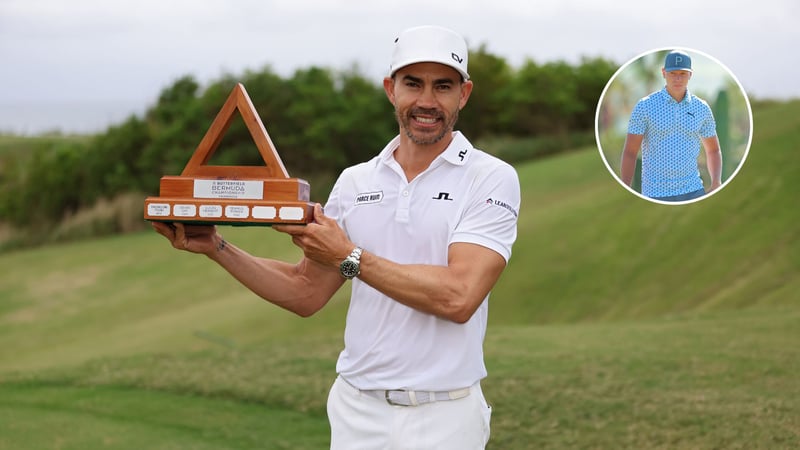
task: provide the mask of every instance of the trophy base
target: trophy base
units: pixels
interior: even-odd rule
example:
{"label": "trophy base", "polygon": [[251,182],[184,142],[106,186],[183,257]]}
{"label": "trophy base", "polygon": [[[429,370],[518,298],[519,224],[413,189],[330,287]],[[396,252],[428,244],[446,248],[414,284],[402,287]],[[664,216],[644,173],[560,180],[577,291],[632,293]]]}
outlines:
{"label": "trophy base", "polygon": [[144,204],[144,219],[149,221],[170,222],[177,222],[204,225],[270,226],[276,224],[307,224],[312,220],[314,203],[305,201],[279,201],[228,199],[202,199],[171,197],[147,197]]}

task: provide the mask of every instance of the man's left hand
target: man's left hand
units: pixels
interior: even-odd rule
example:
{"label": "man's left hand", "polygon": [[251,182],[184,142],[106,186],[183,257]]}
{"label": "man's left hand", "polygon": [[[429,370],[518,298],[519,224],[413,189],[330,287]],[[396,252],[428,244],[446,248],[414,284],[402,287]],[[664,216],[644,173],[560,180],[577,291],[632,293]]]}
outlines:
{"label": "man's left hand", "polygon": [[272,225],[274,230],[291,235],[293,243],[303,250],[305,257],[326,266],[339,267],[341,261],[347,257],[355,246],[348,238],[345,233],[334,219],[325,216],[321,204],[316,204],[313,211],[313,221],[305,225]]}

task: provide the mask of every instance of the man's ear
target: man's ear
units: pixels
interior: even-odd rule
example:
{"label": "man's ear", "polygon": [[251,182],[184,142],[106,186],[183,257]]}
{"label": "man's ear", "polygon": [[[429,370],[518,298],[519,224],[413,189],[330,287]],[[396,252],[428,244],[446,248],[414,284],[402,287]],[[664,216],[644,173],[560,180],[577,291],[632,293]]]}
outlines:
{"label": "man's ear", "polygon": [[385,77],[383,81],[383,85],[385,93],[386,93],[387,97],[392,105],[395,105],[394,83],[394,79],[390,77]]}
{"label": "man's ear", "polygon": [[462,83],[461,88],[461,96],[459,104],[459,111],[466,105],[469,98],[473,89],[473,83],[470,79]]}

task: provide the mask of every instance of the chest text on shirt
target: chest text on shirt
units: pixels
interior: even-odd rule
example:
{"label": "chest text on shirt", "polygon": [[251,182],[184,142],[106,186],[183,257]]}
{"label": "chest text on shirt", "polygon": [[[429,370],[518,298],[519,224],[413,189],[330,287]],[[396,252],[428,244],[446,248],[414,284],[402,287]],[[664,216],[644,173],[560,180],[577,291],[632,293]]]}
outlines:
{"label": "chest text on shirt", "polygon": [[378,203],[383,200],[383,191],[378,191],[374,192],[360,193],[355,197],[355,205],[367,204]]}

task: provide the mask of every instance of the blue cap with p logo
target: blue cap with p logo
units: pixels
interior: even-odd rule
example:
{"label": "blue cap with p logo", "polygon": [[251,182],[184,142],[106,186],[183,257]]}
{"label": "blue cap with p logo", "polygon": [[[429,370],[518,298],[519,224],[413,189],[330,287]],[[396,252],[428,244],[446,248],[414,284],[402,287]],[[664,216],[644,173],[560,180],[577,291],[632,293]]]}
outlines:
{"label": "blue cap with p logo", "polygon": [[684,52],[675,50],[670,52],[666,55],[664,67],[666,72],[669,72],[679,70],[684,70],[692,72],[692,65],[690,56]]}

